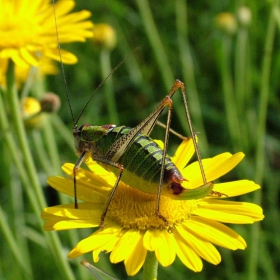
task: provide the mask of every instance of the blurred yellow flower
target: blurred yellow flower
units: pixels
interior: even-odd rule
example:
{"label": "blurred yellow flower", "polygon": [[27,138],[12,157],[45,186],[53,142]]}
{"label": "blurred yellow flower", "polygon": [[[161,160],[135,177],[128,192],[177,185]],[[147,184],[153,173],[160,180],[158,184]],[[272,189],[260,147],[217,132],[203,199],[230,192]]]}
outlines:
{"label": "blurred yellow flower", "polygon": [[102,47],[106,49],[112,50],[116,46],[117,42],[116,32],[115,31],[110,25],[101,23],[102,24],[95,24],[93,31],[94,31],[94,35],[92,39],[95,44]]}
{"label": "blurred yellow flower", "polygon": [[[0,59],[12,59],[18,67],[38,66],[41,58],[45,57],[60,61],[57,45],[57,29],[60,44],[78,41],[85,41],[85,38],[91,37],[93,25],[90,21],[84,20],[90,17],[90,12],[86,11],[82,11],[68,14],[74,7],[75,3],[71,0],[65,1],[61,0],[56,3],[55,9],[57,28],[54,19],[54,10],[52,4],[49,0],[0,0],[0,35],[1,39],[0,44]],[[70,64],[75,63],[78,59],[71,53],[62,49],[62,62]]]}
{"label": "blurred yellow flower", "polygon": [[227,34],[230,35],[232,35],[236,33],[238,25],[237,26],[237,21],[235,17],[232,13],[226,12],[224,12],[217,15],[215,20],[216,22],[217,27],[219,28]]}
{"label": "blurred yellow flower", "polygon": [[[98,262],[100,252],[104,251],[110,253],[110,262],[115,263],[123,261],[128,275],[136,275],[143,265],[148,251],[154,252],[157,259],[162,266],[168,266],[172,264],[177,256],[185,266],[194,271],[201,271],[203,266],[201,258],[215,265],[221,261],[221,256],[213,244],[233,250],[246,248],[246,243],[242,237],[223,223],[242,224],[250,224],[263,219],[262,208],[254,204],[243,202],[228,201],[220,197],[210,195],[202,199],[184,200],[174,200],[162,195],[160,206],[161,213],[168,221],[170,227],[166,227],[165,223],[155,216],[156,195],[144,193],[125,184],[120,181],[115,195],[110,204],[103,229],[99,229],[88,237],[79,242],[75,248],[69,253],[68,257],[73,258],[92,251],[94,261]],[[89,228],[98,227],[103,210],[116,179],[115,175],[91,160],[86,163],[91,171],[80,168],[77,176],[78,198],[86,202],[79,203],[79,208],[75,209],[73,204],[60,205],[44,209],[42,216],[45,221],[44,230],[61,230],[79,228]],[[194,152],[192,140],[185,140],[178,148],[172,160],[180,170],[184,178],[188,180],[187,184],[188,188],[196,188],[203,185],[199,166],[197,162],[187,165]],[[244,156],[241,152],[234,155],[228,153],[224,153],[215,157],[203,160],[206,176],[209,181],[217,179],[230,171],[241,161]],[[220,192],[230,197],[238,196],[259,189],[259,185],[247,180],[234,181],[234,182],[215,184],[214,191]],[[73,164],[64,164],[63,171],[72,178],[68,179],[61,177],[50,177],[47,182],[55,189],[73,197]]]}
{"label": "blurred yellow flower", "polygon": [[24,124],[27,129],[36,129],[41,128],[44,124],[45,118],[44,114],[41,113],[41,107],[40,102],[36,99],[32,97],[25,97],[23,101],[22,115],[23,115]]}

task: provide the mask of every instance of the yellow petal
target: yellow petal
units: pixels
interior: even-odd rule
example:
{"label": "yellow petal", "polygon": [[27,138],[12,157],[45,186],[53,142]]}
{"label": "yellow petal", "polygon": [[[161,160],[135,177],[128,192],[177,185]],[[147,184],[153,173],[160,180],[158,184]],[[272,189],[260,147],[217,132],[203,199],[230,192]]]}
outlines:
{"label": "yellow petal", "polygon": [[[62,63],[67,64],[74,64],[78,62],[77,57],[73,54],[65,50],[61,50],[61,55]],[[57,61],[60,61],[60,57],[59,52],[55,49],[48,49],[44,51],[44,55],[48,57]]]}
{"label": "yellow petal", "polygon": [[144,248],[143,243],[143,235],[141,234],[139,234],[135,240],[135,245],[133,249],[131,252],[130,256],[127,257],[124,262],[127,274],[130,276],[132,276],[139,272],[139,271],[142,267],[145,261],[147,253],[147,250]]}
{"label": "yellow petal", "polygon": [[74,208],[74,204],[68,204],[55,206],[43,209],[45,213],[48,213],[54,215],[58,217],[63,217],[67,219],[75,219],[79,220],[80,219],[84,219],[95,220],[100,219],[102,212],[102,208],[97,209],[90,203],[79,203],[79,207],[78,209]]}
{"label": "yellow petal", "polygon": [[179,234],[177,237],[176,235],[176,244],[177,242],[176,251],[178,256],[182,263],[190,269],[196,272],[198,272],[202,270],[203,265],[201,259],[197,254],[185,241]]}
{"label": "yellow petal", "polygon": [[48,215],[44,215],[44,218],[42,214],[42,219],[46,220],[43,228],[44,228],[45,231],[49,231],[54,229],[54,225],[59,222],[63,220],[65,220],[65,218],[57,217],[47,214]]}
{"label": "yellow petal", "polygon": [[144,236],[143,243],[144,247],[148,250],[151,251],[155,251],[158,246],[160,246],[160,244],[158,244],[158,240],[160,240],[161,231],[157,230],[152,230],[154,231],[149,230],[147,231],[146,231]]}
{"label": "yellow petal", "polygon": [[17,66],[21,67],[22,68],[26,68],[30,66],[21,56],[19,53],[19,51],[14,49],[3,49],[0,53],[0,58],[4,58],[3,59],[7,58],[7,59],[11,58]]}
{"label": "yellow petal", "polygon": [[125,232],[120,231],[117,235],[112,236],[112,237],[108,242],[102,243],[101,243],[99,247],[95,248],[93,252],[92,253],[94,262],[98,262],[99,258],[99,256],[100,252],[105,251],[107,253],[112,251],[115,247],[118,242],[124,233]]}
{"label": "yellow petal", "polygon": [[[91,184],[92,181],[89,181],[81,180],[77,182],[77,190],[76,195],[77,193],[77,198],[86,201],[94,203],[100,203],[104,201],[104,199],[108,197],[110,190],[98,185],[98,182],[93,181],[93,183]],[[61,177],[49,177],[47,181],[50,186],[51,186],[58,191],[67,195],[74,197],[74,187],[73,180],[71,180]]]}
{"label": "yellow petal", "polygon": [[138,230],[128,230],[128,231],[124,233],[119,242],[117,243],[110,256],[110,259],[112,263],[116,263],[124,260],[129,257],[132,253],[134,249],[135,245],[141,236]]}
{"label": "yellow petal", "polygon": [[251,223],[263,219],[262,208],[255,204],[243,202],[226,201],[222,200],[212,199],[203,199],[198,202],[199,207],[192,212],[199,216],[207,217],[217,221],[228,223],[242,224]]}
{"label": "yellow petal", "polygon": [[188,230],[198,237],[204,240],[208,241],[212,243],[232,250],[241,249],[246,249],[246,243],[244,239],[238,234],[234,231],[228,227],[220,223],[207,218],[199,217],[194,216],[189,222],[182,225]]}
{"label": "yellow petal", "polygon": [[53,227],[54,230],[66,230],[80,228],[87,228],[98,227],[100,223],[100,216],[99,219],[92,219],[92,221],[86,220],[71,220],[65,221],[67,220],[57,222]]}
{"label": "yellow petal", "polygon": [[[86,170],[82,168],[79,168],[77,176],[77,180],[85,181],[86,182],[90,181],[90,184],[94,184],[111,188],[113,187],[116,181],[116,176],[111,172],[109,172],[95,162],[88,160],[90,161],[86,162],[91,171]],[[73,178],[73,174],[74,164],[69,163],[65,163],[62,167],[63,172],[69,176]]]}
{"label": "yellow petal", "polygon": [[29,65],[38,66],[38,57],[37,57],[33,54],[29,52],[26,48],[20,48],[20,54]]}
{"label": "yellow petal", "polygon": [[73,250],[68,254],[68,258],[74,258],[91,251],[94,250],[107,243],[117,235],[118,235],[121,230],[119,227],[113,227],[111,228],[106,228],[102,230],[99,230],[88,237],[79,242]]}
{"label": "yellow petal", "polygon": [[224,183],[218,183],[214,185],[214,191],[215,191],[226,194],[228,196],[226,197],[231,197],[238,196],[254,191],[260,188],[260,186],[254,182],[253,181],[245,180],[237,180],[239,181],[235,181]]}
{"label": "yellow petal", "polygon": [[219,253],[215,247],[209,242],[202,240],[201,239],[196,237],[197,236],[193,234],[185,227],[178,226],[174,232],[175,239],[177,240],[179,234],[181,239],[186,241],[185,242],[191,247],[192,247],[195,252],[201,257],[207,261],[215,265],[221,262],[221,257]]}
{"label": "yellow petal", "polygon": [[57,17],[63,16],[64,15],[71,11],[74,7],[75,6],[75,2],[73,0],[70,0],[66,1],[58,1],[55,5],[55,12]]}
{"label": "yellow petal", "polygon": [[175,252],[176,245],[174,240],[174,236],[165,231],[155,230],[149,230],[145,233],[144,238],[144,247],[147,249],[151,251],[155,251],[156,256],[158,260],[161,265],[166,266],[168,266],[174,262],[176,255],[176,250]]}
{"label": "yellow petal", "polygon": [[172,160],[179,170],[184,170],[182,169],[186,166],[193,155],[194,153],[194,145],[191,137],[188,139],[183,141],[179,146],[176,151],[174,157],[173,155]]}
{"label": "yellow petal", "polygon": [[[224,153],[219,155],[212,158],[207,159],[203,159],[202,162],[207,180],[209,182],[214,180],[222,176],[227,173],[231,170],[243,159],[244,155],[243,153],[237,153],[233,155],[229,153]],[[198,162],[194,162],[186,167],[182,172],[183,177],[190,181],[193,189],[202,185],[203,185],[203,182]]]}

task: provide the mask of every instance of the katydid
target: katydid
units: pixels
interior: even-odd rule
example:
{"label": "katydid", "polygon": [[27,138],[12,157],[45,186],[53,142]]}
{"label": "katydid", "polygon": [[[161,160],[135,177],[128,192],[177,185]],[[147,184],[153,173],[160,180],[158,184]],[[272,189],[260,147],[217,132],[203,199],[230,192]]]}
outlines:
{"label": "katydid", "polygon": [[[122,61],[97,88],[92,94],[77,119],[74,118],[66,84],[66,93],[69,106],[73,121],[73,133],[76,152],[79,157],[73,169],[74,179],[74,195],[75,199],[74,206],[78,209],[77,192],[77,182],[76,177],[80,166],[85,159],[90,157],[104,167],[111,170],[117,177],[116,181],[102,214],[100,222],[100,227],[104,226],[105,217],[111,202],[119,184],[120,180],[134,188],[147,193],[156,194],[157,200],[155,207],[155,215],[164,221],[167,227],[169,222],[160,212],[160,201],[161,195],[167,196],[173,199],[183,200],[196,199],[204,197],[211,193],[217,195],[213,190],[213,183],[207,181],[204,171],[189,112],[186,96],[185,85],[177,79],[174,83],[168,94],[150,114],[150,115],[134,128],[110,124],[99,126],[88,124],[77,126],[79,119],[92,98],[99,88],[106,80],[124,61]],[[183,181],[188,179],[183,177],[178,169],[167,154],[168,142],[169,137],[172,113],[172,98],[174,94],[179,89],[181,90],[188,124],[198,160],[203,181],[203,185],[195,189],[187,189],[182,186]],[[165,107],[168,107],[168,114],[167,118],[164,145],[163,149],[152,139],[149,136]],[[60,58],[59,34],[57,34],[57,38]],[[61,62],[62,72],[65,80],[63,65]]]}
{"label": "katydid", "polygon": [[[79,156],[74,168],[74,179],[75,207],[78,208],[77,196],[76,175],[81,164],[86,157],[90,156],[97,162],[106,168],[110,169],[117,177],[116,181],[105,208],[101,217],[100,226],[103,226],[106,214],[119,182],[121,180],[132,187],[147,193],[157,194],[157,202],[154,213],[168,225],[167,220],[160,213],[160,196],[165,195],[173,199],[185,200],[203,198],[212,191],[213,183],[207,183],[202,164],[188,109],[185,92],[185,85],[180,81],[176,79],[169,93],[149,116],[137,126],[132,128],[110,124],[101,126],[97,126],[86,124],[79,127],[75,124],[73,130],[76,151]],[[172,97],[179,88],[181,89],[191,134],[200,165],[204,185],[195,189],[186,189],[180,184],[188,178],[183,178],[180,172],[167,154],[168,141],[172,112]],[[164,144],[164,149],[161,149],[156,142],[151,139],[149,135],[156,123],[161,113],[165,107],[168,107],[168,113]]]}

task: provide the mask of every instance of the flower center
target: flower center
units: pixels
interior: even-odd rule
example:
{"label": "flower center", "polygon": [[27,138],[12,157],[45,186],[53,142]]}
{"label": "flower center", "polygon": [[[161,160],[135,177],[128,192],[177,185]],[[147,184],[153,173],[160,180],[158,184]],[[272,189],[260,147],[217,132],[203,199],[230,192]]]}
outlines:
{"label": "flower center", "polygon": [[1,37],[0,46],[0,50],[7,48],[19,48],[27,45],[36,44],[36,39],[40,29],[36,23],[32,22],[32,19],[20,18],[12,17],[14,18],[2,19],[0,22],[0,39]]}
{"label": "flower center", "polygon": [[[156,229],[165,229],[166,225],[164,221],[155,214],[157,202],[157,196],[152,194],[148,194],[132,188],[122,183],[120,183],[109,207],[108,214],[112,219],[116,221],[125,228],[129,229],[134,228],[139,230]],[[169,227],[175,226],[176,224],[181,223],[190,218],[193,209],[195,209],[197,205],[195,200],[182,201],[178,200],[173,200],[165,196],[160,196],[160,214],[168,221]]]}

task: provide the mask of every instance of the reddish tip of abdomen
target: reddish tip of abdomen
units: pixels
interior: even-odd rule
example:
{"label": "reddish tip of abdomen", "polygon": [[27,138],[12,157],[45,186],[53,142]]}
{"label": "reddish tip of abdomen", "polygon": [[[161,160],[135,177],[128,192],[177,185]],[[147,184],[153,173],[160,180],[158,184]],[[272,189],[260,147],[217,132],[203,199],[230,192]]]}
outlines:
{"label": "reddish tip of abdomen", "polygon": [[181,184],[183,181],[187,181],[187,179],[183,178],[183,177],[179,171],[178,169],[174,168],[170,170],[169,169],[168,176],[168,180],[170,183],[169,188],[170,192],[176,195],[177,195],[181,194],[184,190],[184,189],[181,185]]}

